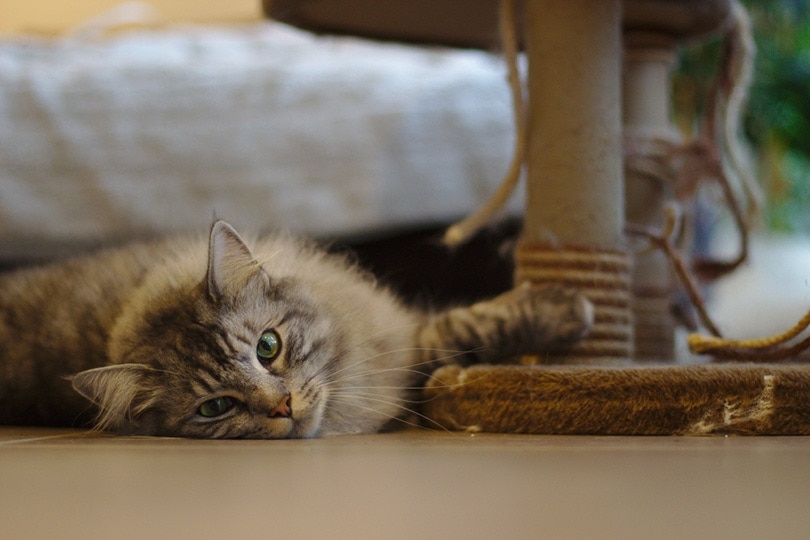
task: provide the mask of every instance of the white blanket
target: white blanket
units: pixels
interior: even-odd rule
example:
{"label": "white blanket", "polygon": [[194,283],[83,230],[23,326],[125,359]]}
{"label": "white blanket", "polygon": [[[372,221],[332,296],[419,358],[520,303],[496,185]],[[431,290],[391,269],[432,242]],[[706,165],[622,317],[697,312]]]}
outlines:
{"label": "white blanket", "polygon": [[459,217],[477,207],[494,189],[506,169],[513,141],[509,96],[501,60],[480,51],[419,48],[347,38],[317,37],[270,21],[240,27],[174,27],[133,31],[112,36],[56,39],[8,38],[0,41],[0,258],[14,258],[63,247],[138,236],[205,229],[215,214],[239,226],[257,229],[284,228],[315,235],[343,234]]}

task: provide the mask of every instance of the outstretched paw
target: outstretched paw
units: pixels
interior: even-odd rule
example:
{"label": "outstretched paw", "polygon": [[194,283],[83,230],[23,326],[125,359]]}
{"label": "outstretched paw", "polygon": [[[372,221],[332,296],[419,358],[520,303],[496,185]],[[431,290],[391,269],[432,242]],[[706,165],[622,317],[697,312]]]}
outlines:
{"label": "outstretched paw", "polygon": [[583,338],[593,326],[594,318],[594,306],[580,291],[557,285],[533,285],[526,282],[497,299],[518,304],[523,322],[521,336],[527,341],[527,345],[537,350],[541,350],[569,345]]}

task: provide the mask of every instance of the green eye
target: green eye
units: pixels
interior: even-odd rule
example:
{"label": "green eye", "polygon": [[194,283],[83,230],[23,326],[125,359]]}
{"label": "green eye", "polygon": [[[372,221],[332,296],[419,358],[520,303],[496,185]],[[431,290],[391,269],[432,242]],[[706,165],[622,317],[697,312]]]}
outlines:
{"label": "green eye", "polygon": [[279,354],[281,350],[281,341],[278,335],[275,331],[270,330],[263,333],[260,338],[256,348],[256,352],[259,360],[265,362],[274,360]]}
{"label": "green eye", "polygon": [[221,396],[207,401],[202,404],[198,410],[199,414],[204,417],[211,418],[219,416],[230,410],[236,403],[234,399],[226,396]]}

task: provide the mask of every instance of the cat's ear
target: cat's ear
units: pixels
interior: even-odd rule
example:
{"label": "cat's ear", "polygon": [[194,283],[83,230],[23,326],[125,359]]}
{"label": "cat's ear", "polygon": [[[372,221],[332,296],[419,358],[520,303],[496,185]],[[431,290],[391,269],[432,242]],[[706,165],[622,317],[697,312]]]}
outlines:
{"label": "cat's ear", "polygon": [[144,381],[147,373],[152,369],[140,364],[122,364],[92,369],[80,372],[70,378],[73,388],[83,396],[98,406],[100,410],[96,424],[101,429],[118,430],[130,420],[132,414],[143,410],[149,405],[143,398]]}
{"label": "cat's ear", "polygon": [[221,220],[214,223],[211,230],[209,244],[207,281],[208,293],[213,300],[218,301],[224,297],[234,297],[246,288],[251,281],[258,277],[263,277],[264,272],[259,262],[254,258],[249,249],[236,231],[227,223]]}

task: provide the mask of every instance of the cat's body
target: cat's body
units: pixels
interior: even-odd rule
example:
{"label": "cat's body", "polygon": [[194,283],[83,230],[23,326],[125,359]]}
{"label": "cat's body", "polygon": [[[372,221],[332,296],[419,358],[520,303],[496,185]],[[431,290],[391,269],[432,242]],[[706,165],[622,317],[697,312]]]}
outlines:
{"label": "cat's body", "polygon": [[208,238],[190,238],[136,245],[57,265],[0,276],[0,423],[75,424],[98,411],[71,386],[100,407],[99,426],[119,432],[196,437],[286,438],[375,431],[407,413],[419,387],[433,368],[447,361],[486,361],[572,342],[586,331],[592,314],[585,299],[558,289],[520,288],[488,302],[434,314],[406,307],[390,292],[341,256],[327,254],[309,243],[280,235],[244,242],[229,225],[217,221]]}

